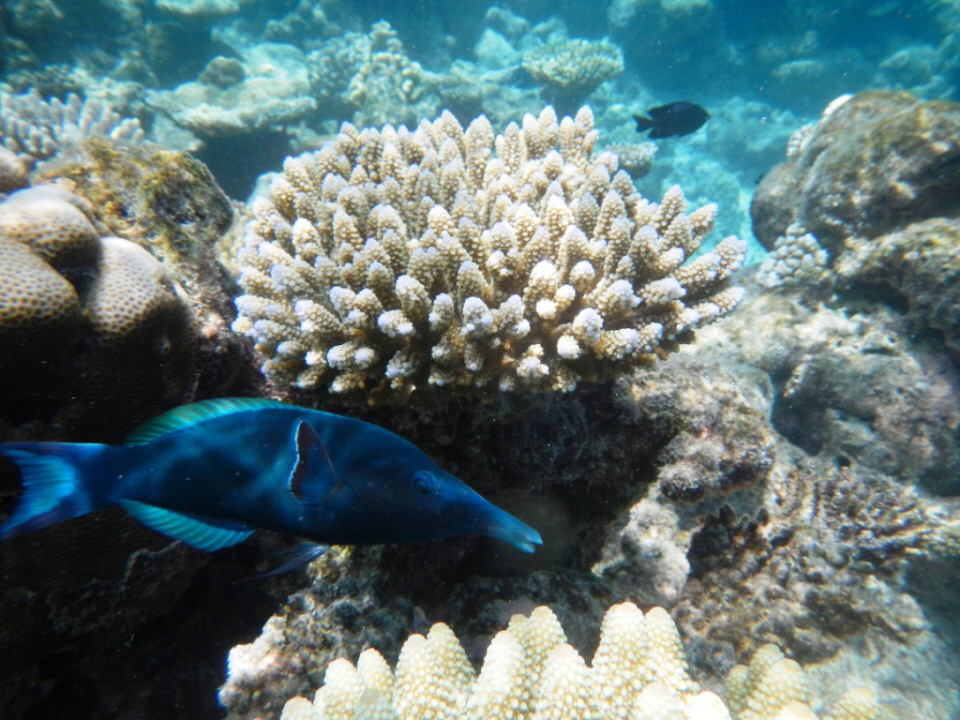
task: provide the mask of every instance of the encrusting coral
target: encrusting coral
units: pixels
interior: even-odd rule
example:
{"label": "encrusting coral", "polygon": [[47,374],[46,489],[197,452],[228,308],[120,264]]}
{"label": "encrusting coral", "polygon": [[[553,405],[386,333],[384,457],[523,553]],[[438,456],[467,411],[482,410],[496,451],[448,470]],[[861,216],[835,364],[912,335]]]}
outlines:
{"label": "encrusting coral", "polygon": [[711,228],[717,207],[709,204],[690,213],[680,187],[670,188],[659,205],[643,199],[609,152],[591,158],[598,136],[588,107],[560,123],[549,106],[536,118],[529,115],[497,137],[482,115],[465,131],[449,112],[412,130],[387,126],[380,131],[344,125],[337,139],[316,153],[286,160],[283,175],[273,181],[270,198],[257,197],[240,260],[242,289],[234,329],[255,339],[265,373],[281,386],[328,387],[334,393],[365,391],[403,397],[428,386],[462,389],[498,385],[502,390],[572,390],[578,384],[648,365],[687,336],[689,330],[726,314],[741,301],[742,289],[730,286],[730,276],[742,263],[746,244],[732,236],[686,265]]}
{"label": "encrusting coral", "polygon": [[[735,666],[728,677],[726,704],[716,693],[702,690],[689,676],[680,636],[668,613],[657,606],[645,614],[634,604],[624,603],[610,607],[603,620],[599,646],[590,667],[568,643],[556,615],[547,607],[537,607],[528,618],[518,614],[491,640],[480,675],[476,676],[460,643],[447,625],[437,622],[426,636],[412,635],[401,650],[395,673],[375,649],[362,652],[355,666],[344,658],[329,664],[324,681],[313,702],[298,696],[285,704],[280,720],[419,720],[423,718],[482,720],[733,720],[815,720],[802,667],[770,644],[759,649],[749,666]],[[884,714],[870,689],[857,687],[847,692],[835,705],[831,720],[879,720]]]}

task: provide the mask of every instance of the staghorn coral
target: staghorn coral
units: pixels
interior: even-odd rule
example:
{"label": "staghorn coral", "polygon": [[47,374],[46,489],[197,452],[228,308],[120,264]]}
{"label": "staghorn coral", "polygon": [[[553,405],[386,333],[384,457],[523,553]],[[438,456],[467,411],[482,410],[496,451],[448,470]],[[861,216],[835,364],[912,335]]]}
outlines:
{"label": "staghorn coral", "polygon": [[562,112],[571,112],[584,102],[590,94],[604,82],[622,73],[624,65],[622,53],[617,46],[606,40],[596,42],[580,39],[558,39],[529,51],[523,56],[523,67],[541,88],[543,99]]}
{"label": "staghorn coral", "polygon": [[588,107],[560,123],[549,106],[536,118],[529,115],[497,137],[483,115],[465,131],[449,112],[412,130],[387,126],[381,131],[344,125],[336,140],[315,154],[288,159],[268,198],[257,198],[240,259],[242,288],[234,329],[253,338],[265,360],[263,371],[277,383],[307,388],[326,386],[336,395],[361,390],[405,396],[422,387],[475,388],[498,384],[502,390],[571,390],[579,384],[648,365],[695,327],[730,312],[742,299],[742,290],[728,284],[743,258],[746,244],[731,236],[712,251],[685,265],[711,228],[717,207],[709,205],[689,213],[681,188],[672,187],[659,205],[641,198],[611,153],[591,158],[597,136]]}
{"label": "staghorn coral", "polygon": [[[323,684],[312,703],[300,696],[287,701],[280,720],[324,720],[362,718],[409,720],[428,717],[443,720],[494,718],[505,720],[628,720],[765,720],[816,717],[811,709],[803,669],[770,644],[760,649],[749,666],[738,666],[729,673],[727,705],[714,692],[704,691],[689,676],[679,633],[668,613],[658,606],[644,614],[634,603],[624,603],[610,607],[602,622],[600,643],[590,667],[569,643],[556,616],[548,607],[539,606],[528,617],[514,615],[507,628],[491,640],[479,677],[475,675],[460,644],[447,624],[435,623],[426,637],[412,634],[401,651],[395,674],[375,649],[362,652],[355,666],[343,658],[329,664]],[[834,707],[833,720],[879,720],[882,716],[879,704],[869,691],[857,689]]]}
{"label": "staghorn coral", "polygon": [[65,102],[55,98],[45,101],[36,90],[18,95],[0,92],[0,143],[29,163],[53,157],[64,147],[90,136],[104,136],[121,141],[137,142],[144,136],[138,120],[122,117],[102,101],[95,99],[83,100],[71,92]]}

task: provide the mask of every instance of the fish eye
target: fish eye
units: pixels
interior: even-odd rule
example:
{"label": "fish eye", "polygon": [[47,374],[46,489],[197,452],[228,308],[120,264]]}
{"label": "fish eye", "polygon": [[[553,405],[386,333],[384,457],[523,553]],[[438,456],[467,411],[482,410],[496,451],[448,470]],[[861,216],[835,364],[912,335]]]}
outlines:
{"label": "fish eye", "polygon": [[429,495],[435,492],[439,486],[439,481],[434,473],[427,471],[422,471],[415,474],[413,480],[415,490],[418,494],[425,495]]}

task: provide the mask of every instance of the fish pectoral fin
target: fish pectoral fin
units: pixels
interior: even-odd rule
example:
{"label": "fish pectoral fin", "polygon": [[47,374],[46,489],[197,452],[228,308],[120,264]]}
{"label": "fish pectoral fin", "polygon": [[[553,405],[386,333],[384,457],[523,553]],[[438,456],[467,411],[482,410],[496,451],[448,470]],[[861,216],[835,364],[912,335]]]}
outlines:
{"label": "fish pectoral fin", "polygon": [[214,551],[240,543],[253,533],[254,529],[240,523],[202,518],[169,510],[132,500],[119,500],[120,506],[140,522],[155,530],[201,550]]}
{"label": "fish pectoral fin", "polygon": [[278,554],[281,558],[286,558],[285,562],[273,570],[252,579],[259,579],[274,577],[295,570],[322,556],[330,547],[326,545],[322,545],[308,541],[300,541],[293,547]]}
{"label": "fish pectoral fin", "polygon": [[297,425],[295,439],[295,461],[288,482],[289,491],[303,505],[314,507],[321,505],[326,493],[339,482],[327,449],[312,426],[301,420]]}

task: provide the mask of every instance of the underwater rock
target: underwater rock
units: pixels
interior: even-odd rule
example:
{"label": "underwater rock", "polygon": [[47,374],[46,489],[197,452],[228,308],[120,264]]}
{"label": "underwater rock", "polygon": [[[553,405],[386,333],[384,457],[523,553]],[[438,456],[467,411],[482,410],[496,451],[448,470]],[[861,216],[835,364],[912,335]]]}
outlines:
{"label": "underwater rock", "polygon": [[960,203],[960,104],[940,101],[923,101],[904,93],[867,92],[831,104],[814,130],[805,137],[794,158],[765,176],[754,196],[751,209],[756,237],[768,248],[796,221],[813,233],[825,248],[836,257],[845,240],[852,236],[870,238],[927,218],[958,215]]}
{"label": "underwater rock", "polygon": [[734,352],[749,364],[768,374],[773,387],[769,415],[778,432],[812,455],[832,457],[843,463],[851,462],[939,494],[957,494],[956,476],[960,468],[960,447],[955,436],[960,426],[960,382],[950,356],[934,342],[915,343],[911,328],[902,316],[889,308],[857,302],[857,313],[820,305],[813,310],[793,297],[778,293],[751,297],[742,308],[743,318],[725,325],[724,337],[707,333],[708,353]]}
{"label": "underwater rock", "polygon": [[864,295],[874,298],[903,312],[911,330],[921,338],[928,337],[946,345],[955,359],[960,357],[960,244],[960,217],[932,219],[910,225],[889,234],[867,240],[855,238],[848,241],[846,250],[836,267],[840,291],[854,299]]}

